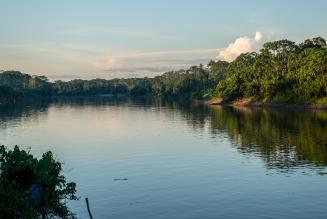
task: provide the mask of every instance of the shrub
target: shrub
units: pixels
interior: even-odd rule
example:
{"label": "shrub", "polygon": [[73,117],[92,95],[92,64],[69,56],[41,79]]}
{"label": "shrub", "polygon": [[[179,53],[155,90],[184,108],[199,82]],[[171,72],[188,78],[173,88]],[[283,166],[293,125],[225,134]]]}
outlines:
{"label": "shrub", "polygon": [[61,163],[56,161],[50,151],[43,154],[41,159],[38,159],[32,156],[29,151],[22,150],[16,145],[13,150],[8,150],[3,144],[0,148],[0,218],[51,218],[55,217],[68,218],[73,218],[74,216],[69,210],[64,200],[76,200],[76,184],[72,182],[67,183],[64,176],[61,175],[62,167]]}

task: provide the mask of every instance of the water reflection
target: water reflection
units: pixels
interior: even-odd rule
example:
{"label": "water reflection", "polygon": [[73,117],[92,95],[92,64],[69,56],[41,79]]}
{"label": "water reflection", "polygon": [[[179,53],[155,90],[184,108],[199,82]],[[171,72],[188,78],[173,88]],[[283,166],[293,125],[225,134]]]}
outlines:
{"label": "water reflection", "polygon": [[327,162],[327,112],[319,111],[274,110],[268,109],[230,108],[218,107],[211,108],[211,131],[214,136],[217,132],[226,131],[240,152],[246,154],[259,155],[264,161],[268,168],[288,169],[304,165],[325,166]]}
{"label": "water reflection", "polygon": [[204,132],[207,126],[212,138],[219,138],[220,134],[227,134],[238,151],[246,156],[257,156],[262,159],[268,169],[278,169],[282,171],[289,171],[292,169],[304,166],[315,167],[323,167],[327,165],[327,112],[323,111],[276,110],[270,109],[261,109],[239,108],[197,105],[157,99],[136,99],[97,97],[97,98],[92,97],[88,98],[63,98],[50,101],[41,101],[25,102],[13,105],[0,105],[0,129],[6,129],[9,123],[14,121],[17,126],[21,120],[37,120],[41,114],[47,114],[50,106],[61,107],[76,107],[80,108],[88,106],[95,108],[107,106],[135,107],[147,110],[154,110],[166,113],[170,117],[178,115],[186,122],[187,126],[196,132]]}
{"label": "water reflection", "polygon": [[1,129],[5,129],[7,128],[9,123],[11,124],[9,125],[18,125],[24,120],[30,120],[36,121],[38,120],[40,115],[43,114],[47,114],[50,102],[49,100],[25,100],[27,101],[16,102],[18,103],[6,104],[0,104],[0,127]]}

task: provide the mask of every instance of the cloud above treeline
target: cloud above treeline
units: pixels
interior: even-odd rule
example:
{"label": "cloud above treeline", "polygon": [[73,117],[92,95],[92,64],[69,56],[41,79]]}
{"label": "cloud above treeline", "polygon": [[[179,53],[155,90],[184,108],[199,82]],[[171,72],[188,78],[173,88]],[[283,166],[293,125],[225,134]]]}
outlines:
{"label": "cloud above treeline", "polygon": [[153,77],[168,71],[183,69],[188,68],[193,65],[206,64],[216,55],[218,50],[217,60],[232,61],[238,56],[243,53],[255,51],[259,48],[262,40],[262,35],[260,32],[256,32],[252,38],[245,36],[237,38],[233,43],[229,44],[226,48],[218,49],[205,49],[173,51],[150,52],[142,53],[136,53],[128,55],[112,57],[105,57],[99,60],[95,64],[100,71],[105,69],[104,73],[108,78],[117,77],[127,78],[130,77]]}
{"label": "cloud above treeline", "polygon": [[217,60],[232,61],[238,56],[243,53],[245,53],[253,51],[257,49],[260,44],[262,39],[262,35],[260,32],[256,32],[255,36],[253,38],[245,36],[237,38],[234,42],[229,44],[228,47],[219,50],[218,55],[216,58]]}
{"label": "cloud above treeline", "polygon": [[108,78],[117,77],[127,78],[130,77],[151,77],[156,76],[168,71],[188,68],[193,65],[206,64],[216,55],[218,50],[217,60],[232,61],[238,56],[243,53],[250,52],[257,50],[261,44],[262,40],[262,36],[261,32],[256,32],[252,38],[247,36],[237,38],[234,42],[229,44],[226,48],[218,49],[205,49],[174,51],[151,52],[141,53],[112,57],[105,57],[97,61],[95,64],[99,70],[105,69],[105,73]]}

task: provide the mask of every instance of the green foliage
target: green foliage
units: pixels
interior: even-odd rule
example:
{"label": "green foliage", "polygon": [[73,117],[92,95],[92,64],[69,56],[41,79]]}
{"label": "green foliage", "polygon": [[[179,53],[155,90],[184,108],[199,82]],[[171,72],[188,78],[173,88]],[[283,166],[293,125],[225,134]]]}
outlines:
{"label": "green foliage", "polygon": [[33,76],[16,71],[6,71],[0,74],[0,98],[6,98],[29,97],[34,97],[47,96],[51,95],[51,84],[48,82],[46,77],[42,76]]}
{"label": "green foliage", "polygon": [[154,82],[152,87],[154,95],[162,96],[166,96],[181,97],[189,99],[196,99],[207,98],[212,89],[216,86],[217,82],[225,78],[225,74],[228,64],[227,62],[221,61],[215,62],[211,60],[205,68],[203,65],[196,66],[192,66],[189,70],[182,70],[173,72],[169,72],[162,75],[154,78]]}
{"label": "green foliage", "polygon": [[293,42],[287,40],[283,40],[265,43],[259,53],[250,53],[242,54],[235,60],[231,62],[227,70],[227,75],[225,80],[219,82],[215,92],[217,96],[232,100],[240,98],[256,97],[262,100],[277,102],[310,103],[315,99],[327,96],[327,49],[325,39],[318,37],[311,40],[306,40],[302,43],[298,45]]}
{"label": "green foliage", "polygon": [[209,89],[205,91],[202,97],[204,98],[202,99],[212,99],[214,96],[214,89],[213,88],[209,88]]}
{"label": "green foliage", "polygon": [[[43,155],[41,159],[36,159],[28,152],[22,150],[21,151],[17,145],[13,150],[7,150],[4,146],[0,146],[0,214],[0,218],[35,218],[43,216],[46,217],[53,217],[70,218],[74,216],[69,210],[64,201],[67,200],[74,200],[78,199],[75,195],[76,187],[75,183],[67,183],[64,176],[61,175],[62,167],[60,162],[55,161],[51,152],[48,152]],[[32,203],[31,198],[31,194],[29,189],[34,183],[38,183],[42,189],[41,197],[39,203]]]}
{"label": "green foliage", "polygon": [[314,102],[317,104],[322,104],[327,105],[327,97],[323,97],[323,98],[316,99]]}

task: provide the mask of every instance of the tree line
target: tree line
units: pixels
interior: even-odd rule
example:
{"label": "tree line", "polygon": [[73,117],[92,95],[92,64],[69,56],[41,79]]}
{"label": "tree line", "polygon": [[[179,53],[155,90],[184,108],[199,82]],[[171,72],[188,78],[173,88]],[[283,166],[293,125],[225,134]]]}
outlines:
{"label": "tree line", "polygon": [[265,43],[259,52],[252,52],[239,55],[235,60],[229,63],[225,61],[211,61],[205,66],[201,65],[193,66],[186,70],[173,71],[167,72],[160,76],[152,78],[146,78],[115,79],[109,80],[101,79],[85,80],[77,79],[69,81],[61,81],[49,82],[45,76],[33,76],[16,71],[7,71],[0,73],[0,98],[41,97],[66,95],[94,95],[101,94],[138,96],[143,95],[165,96],[189,99],[208,99],[216,97],[220,97],[227,101],[231,101],[244,98],[266,102],[327,103],[327,48],[325,39],[318,37],[312,39],[308,39],[299,44],[288,40],[282,40]]}
{"label": "tree line", "polygon": [[63,81],[59,80],[54,82],[49,82],[47,78],[43,76],[33,76],[16,71],[6,71],[0,74],[0,98],[11,97],[11,98],[28,97],[43,97],[61,95],[71,96],[74,95],[94,95],[98,94],[127,95],[137,96],[144,95],[153,95],[192,98],[201,98],[210,89],[214,88],[226,70],[228,63],[223,61],[215,62],[211,61],[206,68],[202,65],[194,66],[187,70],[174,71],[168,72],[154,78],[146,78],[112,79],[111,80],[99,79],[86,80],[76,79],[69,81]]}

